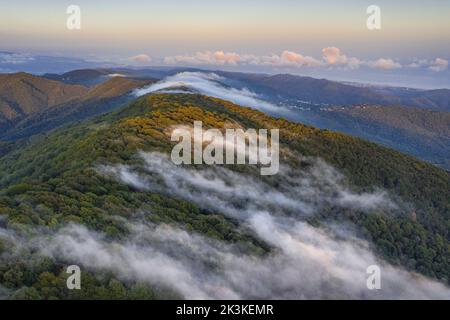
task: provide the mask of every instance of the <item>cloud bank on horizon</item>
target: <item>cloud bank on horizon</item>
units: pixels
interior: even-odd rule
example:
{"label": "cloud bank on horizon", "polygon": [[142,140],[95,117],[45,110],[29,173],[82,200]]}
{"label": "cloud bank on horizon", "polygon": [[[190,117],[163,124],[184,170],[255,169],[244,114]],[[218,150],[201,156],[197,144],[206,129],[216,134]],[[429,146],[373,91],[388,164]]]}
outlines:
{"label": "cloud bank on horizon", "polygon": [[278,54],[265,55],[243,54],[239,54],[235,52],[225,52],[221,50],[200,52],[190,55],[181,55],[169,56],[164,58],[164,64],[169,65],[192,65],[196,66],[203,65],[223,66],[226,65],[230,66],[251,65],[269,66],[278,68],[287,67],[301,68],[304,67],[326,67],[324,68],[337,67],[343,69],[356,69],[364,66],[381,70],[389,70],[403,68],[424,68],[436,72],[441,72],[448,69],[448,60],[440,57],[431,60],[423,59],[419,60],[415,59],[408,64],[403,64],[399,61],[391,58],[381,58],[374,60],[366,60],[354,57],[349,57],[339,48],[332,46],[322,49],[322,58],[316,58],[292,51],[285,50]]}
{"label": "cloud bank on horizon", "polygon": [[[388,57],[383,57],[373,60],[367,60],[355,57],[348,57],[341,49],[334,46],[330,46],[322,49],[322,56],[319,58],[313,57],[289,50],[285,50],[278,54],[274,53],[266,55],[258,55],[246,53],[242,54],[234,52],[226,52],[222,50],[208,50],[191,54],[167,56],[159,59],[155,59],[150,55],[146,53],[140,53],[125,59],[121,59],[116,63],[127,64],[137,64],[139,65],[153,63],[170,66],[228,66],[235,67],[248,65],[253,66],[264,66],[277,68],[290,67],[288,68],[317,67],[323,67],[328,68],[337,67],[341,69],[357,69],[364,66],[381,70],[389,70],[403,68],[420,68],[435,72],[442,72],[448,70],[449,60],[442,57],[437,57],[433,59],[421,59],[413,58],[409,61],[404,62]],[[0,65],[4,64],[19,65],[27,63],[36,59],[31,53],[0,52]]]}
{"label": "cloud bank on horizon", "polygon": [[119,58],[104,58],[92,56],[85,59],[73,57],[35,55],[30,53],[0,52],[0,73],[7,73],[23,71],[37,74],[52,73],[61,73],[77,69],[94,68],[136,67],[141,68],[153,66],[172,67],[191,67],[215,70],[219,69],[223,70],[245,72],[286,73],[299,74],[319,78],[325,78],[330,80],[358,82],[429,89],[450,88],[450,79],[449,58],[441,56],[433,58],[418,58],[402,59],[387,57],[371,59],[365,59],[348,55],[337,47],[331,46],[321,49],[321,57],[315,57],[288,50],[277,53],[262,55],[239,53],[233,51],[213,50],[201,51],[191,54],[165,56],[161,57],[147,53],[139,53]]}

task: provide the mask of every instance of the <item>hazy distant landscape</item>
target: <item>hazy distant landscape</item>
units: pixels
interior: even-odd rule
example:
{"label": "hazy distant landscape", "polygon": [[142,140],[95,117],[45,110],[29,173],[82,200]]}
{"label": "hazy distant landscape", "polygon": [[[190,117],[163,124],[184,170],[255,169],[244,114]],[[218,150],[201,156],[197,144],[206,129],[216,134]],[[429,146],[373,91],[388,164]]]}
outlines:
{"label": "hazy distant landscape", "polygon": [[[450,90],[408,90],[405,94],[405,88],[388,87],[384,90],[378,86],[359,87],[326,80],[288,75],[269,75],[205,71],[193,69],[144,69],[140,70],[126,69],[88,69],[73,71],[59,75],[55,74],[36,76],[24,73],[3,75],[3,85],[0,89],[0,130],[3,134],[2,141],[12,141],[47,131],[68,122],[80,120],[110,111],[133,98],[132,90],[169,77],[173,83],[166,84],[166,88],[175,89],[179,87],[189,88],[197,92],[225,99],[295,121],[325,129],[338,131],[367,139],[412,155],[447,169],[450,161]],[[211,73],[218,78],[209,79]],[[186,80],[183,75],[193,76]]]}

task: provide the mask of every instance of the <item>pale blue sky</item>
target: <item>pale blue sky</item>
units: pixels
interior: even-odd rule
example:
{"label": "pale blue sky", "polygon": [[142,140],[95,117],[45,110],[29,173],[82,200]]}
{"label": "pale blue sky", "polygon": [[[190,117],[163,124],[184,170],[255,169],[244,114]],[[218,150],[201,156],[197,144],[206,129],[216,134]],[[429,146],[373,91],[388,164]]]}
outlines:
{"label": "pale blue sky", "polygon": [[[108,61],[122,64],[165,65],[168,58],[179,63],[207,66],[206,61],[213,60],[212,68],[300,73],[317,76],[338,77],[351,79],[368,78],[361,75],[370,75],[379,80],[390,77],[397,81],[399,76],[406,78],[421,73],[424,79],[431,79],[439,85],[439,77],[446,79],[446,87],[450,82],[450,72],[448,68],[450,57],[450,0],[395,0],[351,0],[343,1],[321,0],[306,1],[298,0],[148,0],[70,0],[8,1],[0,0],[0,50],[27,53],[76,57],[97,61]],[[366,8],[373,3],[381,8],[381,30],[371,31],[366,28]],[[67,6],[73,4],[81,7],[81,30],[71,31],[66,29]],[[328,47],[339,48],[338,61],[346,62],[329,65],[321,50]],[[296,65],[291,68],[286,68],[286,58],[295,60]],[[132,59],[138,55],[147,55],[149,59]],[[356,62],[357,70],[348,67]],[[306,69],[303,61],[308,61]],[[240,61],[235,65],[229,62]]]}
{"label": "pale blue sky", "polygon": [[[279,0],[275,1],[237,0],[218,1],[194,0],[129,0],[125,1],[103,0],[76,0],[68,1],[54,0],[26,1],[20,0],[6,1],[0,2],[0,32],[2,49],[48,52],[59,52],[105,54],[134,54],[146,52],[154,56],[187,53],[205,50],[221,50],[245,53],[266,54],[283,50],[291,50],[313,55],[325,46],[337,46],[349,54],[371,58],[378,57],[382,52],[389,56],[408,57],[421,57],[450,54],[450,1],[443,0],[425,1],[319,1]],[[78,4],[82,11],[82,30],[74,32],[65,29],[66,7],[70,4]],[[373,33],[365,28],[367,6],[374,3],[382,8],[382,30]]]}

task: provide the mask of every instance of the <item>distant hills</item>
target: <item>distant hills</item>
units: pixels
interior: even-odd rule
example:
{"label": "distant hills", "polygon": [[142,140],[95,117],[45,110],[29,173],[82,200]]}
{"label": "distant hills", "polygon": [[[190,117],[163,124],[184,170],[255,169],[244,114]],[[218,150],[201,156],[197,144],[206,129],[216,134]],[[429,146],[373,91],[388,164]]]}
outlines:
{"label": "distant hills", "polygon": [[[214,71],[222,78],[216,82],[225,88],[248,89],[255,93],[260,99],[277,105],[291,108],[294,112],[291,120],[325,129],[339,131],[373,141],[428,161],[444,168],[450,169],[450,148],[448,128],[450,127],[450,89],[427,90],[352,84],[285,74],[273,75]],[[0,75],[0,140],[12,141],[50,130],[64,124],[85,119],[111,110],[130,100],[129,92],[169,76],[182,72],[206,72],[195,68],[156,68],[138,69],[122,68],[108,69],[78,69],[62,74],[48,74],[38,76],[22,73]],[[275,111],[272,115],[279,115]]]}
{"label": "distant hills", "polygon": [[30,136],[56,127],[69,122],[81,120],[110,110],[126,102],[129,98],[125,96],[132,90],[150,84],[154,80],[139,80],[122,77],[107,77],[97,84],[90,87],[86,86],[87,82],[94,79],[98,76],[103,76],[103,73],[90,72],[84,73],[75,72],[74,74],[80,76],[69,79],[82,84],[72,84],[23,73],[0,75],[0,98],[0,132],[2,140],[13,140]]}
{"label": "distant hills", "polygon": [[7,121],[12,121],[43,110],[53,106],[67,102],[75,98],[82,97],[89,90],[85,87],[77,85],[72,85],[50,80],[24,73],[17,73],[15,74],[0,74],[0,119]]}
{"label": "distant hills", "polygon": [[81,70],[76,70],[61,74],[44,74],[43,77],[49,79],[59,81],[70,84],[78,84],[86,86],[91,86],[100,83],[105,80],[108,74],[109,74],[107,70],[87,69],[83,69]]}
{"label": "distant hills", "polygon": [[399,105],[410,107],[415,107],[440,111],[450,111],[450,89],[429,90],[409,89],[392,87],[384,88],[377,86],[354,86],[339,82],[322,79],[318,79],[287,74],[269,75],[252,74],[225,72],[219,72],[217,73],[232,79],[234,79],[251,88],[274,99],[281,95],[283,99],[307,101],[313,104],[348,105],[358,104]]}
{"label": "distant hills", "polygon": [[442,112],[416,108],[408,108],[400,106],[363,105],[344,108],[337,108],[333,109],[333,112],[341,112],[352,116],[353,117],[370,121],[382,123],[396,128],[414,132],[431,138],[436,137],[450,137],[450,113],[446,112]]}
{"label": "distant hills", "polygon": [[444,168],[450,169],[450,112],[435,111],[424,109],[395,106],[366,105],[323,108],[317,111],[301,112],[308,123],[314,123],[320,127],[343,132],[385,145],[428,161]]}
{"label": "distant hills", "polygon": [[127,68],[93,69],[76,70],[61,74],[46,74],[42,77],[70,84],[78,84],[90,86],[103,82],[107,76],[112,74],[125,76],[137,79],[159,79],[182,72],[213,72],[232,81],[231,85],[246,87],[264,95],[269,99],[277,100],[281,97],[288,100],[295,100],[307,101],[313,104],[348,105],[359,104],[395,105],[402,105],[408,107],[414,107],[439,111],[450,111],[450,89],[443,89],[427,90],[386,86],[354,85],[347,83],[288,74],[279,74],[275,75],[204,70],[193,68],[171,68],[166,67],[162,68],[133,69]]}

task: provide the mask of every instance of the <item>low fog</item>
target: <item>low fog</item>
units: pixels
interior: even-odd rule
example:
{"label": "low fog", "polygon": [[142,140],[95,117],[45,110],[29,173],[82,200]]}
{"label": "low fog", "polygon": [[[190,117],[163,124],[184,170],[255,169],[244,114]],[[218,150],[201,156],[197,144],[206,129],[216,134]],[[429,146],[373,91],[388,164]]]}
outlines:
{"label": "low fog", "polygon": [[[324,162],[317,159],[307,170],[299,169],[295,170],[287,166],[281,166],[280,171],[276,178],[276,188],[249,175],[244,175],[219,166],[202,170],[190,170],[173,164],[167,156],[159,153],[147,153],[141,152],[140,156],[145,164],[142,168],[134,168],[122,165],[101,167],[100,171],[118,179],[122,182],[140,189],[164,192],[192,201],[207,209],[221,212],[237,218],[242,218],[255,211],[266,211],[272,214],[304,217],[318,212],[325,206],[339,206],[343,208],[365,210],[382,209],[387,212],[398,206],[390,199],[386,192],[379,190],[372,193],[355,193],[346,187],[344,177],[336,170]],[[155,183],[155,174],[164,179],[164,186]],[[146,176],[137,172],[142,170],[147,171]]]}
{"label": "low fog", "polygon": [[143,88],[134,90],[132,94],[138,97],[147,94],[155,92],[169,92],[173,93],[186,91],[178,90],[181,88],[186,88],[205,95],[230,101],[234,103],[263,111],[273,115],[284,116],[293,116],[292,112],[287,108],[275,105],[259,98],[257,94],[245,88],[238,89],[223,85],[221,82],[226,79],[214,73],[190,72],[183,72],[175,75],[167,77],[159,82]]}
{"label": "low fog", "polygon": [[[134,236],[125,243],[106,243],[101,236],[80,227],[72,227],[58,236],[50,250],[66,257],[82,261],[90,267],[111,270],[125,278],[131,278],[165,285],[180,293],[184,298],[247,299],[309,299],[316,298],[387,299],[404,298],[411,299],[450,298],[450,290],[441,284],[390,265],[373,254],[369,243],[357,237],[347,226],[334,225],[314,227],[305,222],[304,218],[319,213],[322,207],[330,205],[344,209],[350,208],[364,211],[368,214],[377,209],[389,212],[397,207],[385,192],[378,191],[371,193],[355,193],[345,187],[344,178],[333,168],[318,159],[311,168],[300,174],[288,167],[283,167],[280,176],[282,183],[274,187],[248,176],[242,175],[222,167],[194,170],[173,165],[167,156],[159,153],[140,153],[144,166],[137,168],[120,165],[99,168],[102,173],[139,189],[162,192],[194,202],[200,207],[232,217],[248,228],[255,236],[273,247],[269,255],[257,256],[239,250],[230,244],[222,243],[197,234],[188,233],[174,226],[152,226],[141,224],[133,226]],[[376,264],[381,268],[382,290],[368,290],[366,284],[366,267]],[[164,183],[156,183],[156,177],[161,177]]]}
{"label": "low fog", "polygon": [[[324,230],[312,227],[305,223],[289,219],[279,220],[265,213],[256,213],[249,216],[247,222],[259,237],[274,247],[271,254],[262,257],[244,253],[231,245],[223,243],[167,225],[154,226],[142,224],[132,226],[132,235],[126,242],[108,242],[100,235],[81,226],[69,226],[50,239],[42,242],[43,253],[52,256],[74,262],[92,270],[107,270],[113,272],[122,280],[135,280],[170,288],[186,299],[331,299],[335,298],[368,299],[384,298],[391,299],[405,298],[410,299],[448,298],[450,293],[449,289],[438,283],[393,267],[375,258],[363,241],[335,238]],[[382,290],[368,290],[366,286],[366,267],[371,264],[378,264],[381,268]]]}
{"label": "low fog", "polygon": [[[141,152],[142,164],[136,167],[121,165],[102,166],[98,170],[103,174],[138,189],[164,193],[196,203],[199,207],[234,218],[251,234],[271,247],[270,253],[258,255],[236,244],[219,241],[194,232],[188,232],[180,226],[162,224],[156,225],[140,220],[121,220],[131,232],[125,240],[110,240],[104,235],[80,225],[69,225],[54,233],[36,233],[33,239],[25,241],[10,231],[0,230],[0,237],[9,239],[38,251],[43,255],[71,264],[77,264],[84,270],[112,272],[123,281],[138,281],[169,289],[188,299],[428,299],[432,298],[443,299],[450,297],[450,289],[440,283],[391,265],[374,254],[369,243],[356,235],[348,225],[328,224],[318,227],[308,224],[305,219],[321,212],[322,208],[330,205],[343,209],[357,209],[369,214],[374,210],[382,210],[388,214],[398,206],[382,190],[371,193],[356,193],[345,187],[345,179],[333,168],[318,159],[307,169],[299,171],[283,166],[276,187],[248,175],[239,174],[223,167],[211,167],[199,170],[174,166],[166,154]],[[371,264],[381,267],[381,290],[369,290],[366,285],[367,269]]]}

